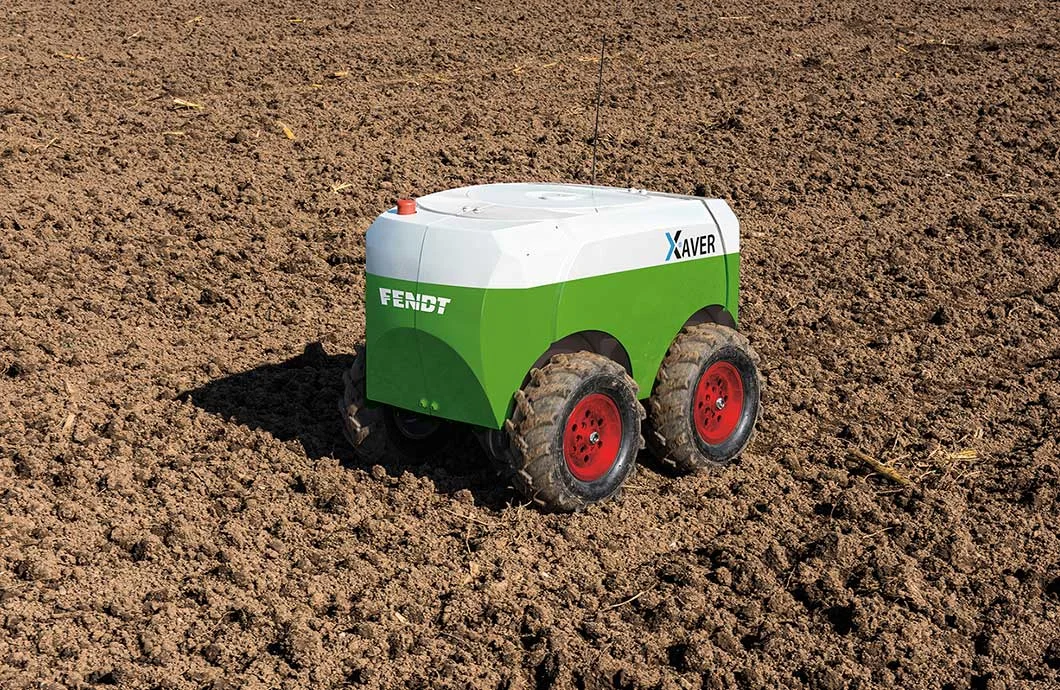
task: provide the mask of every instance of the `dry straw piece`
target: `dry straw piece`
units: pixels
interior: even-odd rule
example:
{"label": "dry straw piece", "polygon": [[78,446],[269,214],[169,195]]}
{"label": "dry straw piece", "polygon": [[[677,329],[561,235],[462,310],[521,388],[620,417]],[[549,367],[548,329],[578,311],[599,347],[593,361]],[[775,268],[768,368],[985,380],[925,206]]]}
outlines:
{"label": "dry straw piece", "polygon": [[884,477],[902,486],[909,486],[913,483],[893,467],[885,464],[859,449],[852,449],[848,455],[854,459],[859,461],[868,466],[874,471]]}

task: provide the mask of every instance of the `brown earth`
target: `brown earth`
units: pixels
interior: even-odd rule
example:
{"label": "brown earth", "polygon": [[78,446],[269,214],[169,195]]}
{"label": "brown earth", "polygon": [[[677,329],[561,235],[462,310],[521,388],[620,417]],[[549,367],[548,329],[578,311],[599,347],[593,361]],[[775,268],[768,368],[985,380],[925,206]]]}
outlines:
{"label": "brown earth", "polygon": [[[437,687],[1060,688],[1060,220],[1060,4],[1043,1],[620,4],[622,11],[557,2],[393,2],[10,2],[0,12],[0,687],[168,688]],[[728,198],[744,224],[743,328],[761,354],[768,392],[757,441],[739,463],[722,473],[672,478],[647,459],[621,499],[577,515],[544,515],[521,505],[470,441],[438,465],[360,467],[343,441],[336,405],[342,371],[363,331],[363,234],[372,217],[401,196],[483,181],[586,180],[599,33],[613,36],[603,114],[601,182]],[[857,448],[895,466],[913,485],[902,489],[848,457]]]}

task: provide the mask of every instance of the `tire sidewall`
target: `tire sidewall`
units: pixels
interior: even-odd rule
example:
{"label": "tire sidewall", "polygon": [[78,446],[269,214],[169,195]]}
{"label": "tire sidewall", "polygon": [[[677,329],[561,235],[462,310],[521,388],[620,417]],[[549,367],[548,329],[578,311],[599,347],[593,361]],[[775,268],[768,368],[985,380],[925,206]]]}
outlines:
{"label": "tire sidewall", "polygon": [[[710,462],[716,464],[727,464],[740,454],[750,440],[757,420],[760,403],[761,387],[756,365],[746,351],[734,345],[726,345],[714,351],[702,361],[688,388],[690,392],[686,406],[685,421],[689,435],[698,451]],[[744,400],[740,418],[736,427],[727,439],[719,444],[709,444],[704,441],[696,428],[694,416],[696,390],[699,382],[709,367],[718,362],[727,362],[733,365],[739,374],[743,387]]]}
{"label": "tire sidewall", "polygon": [[[598,373],[587,378],[578,385],[564,404],[556,425],[556,434],[552,441],[552,451],[555,457],[556,472],[565,489],[588,503],[606,499],[618,491],[634,467],[640,446],[640,416],[637,411],[638,402],[634,392],[621,376],[605,373]],[[606,473],[598,479],[590,482],[580,480],[571,473],[564,454],[564,437],[571,412],[582,399],[594,393],[606,394],[616,405],[622,425],[622,439],[615,461]]]}

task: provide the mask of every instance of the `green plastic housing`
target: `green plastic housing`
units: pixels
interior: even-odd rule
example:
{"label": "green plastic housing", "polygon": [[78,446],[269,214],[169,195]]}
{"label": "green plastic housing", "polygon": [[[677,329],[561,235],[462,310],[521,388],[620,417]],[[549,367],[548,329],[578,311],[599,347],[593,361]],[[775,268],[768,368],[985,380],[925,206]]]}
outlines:
{"label": "green plastic housing", "polygon": [[[739,253],[730,253],[692,261],[672,263],[529,288],[513,289],[482,289],[417,283],[367,274],[366,283],[367,394],[370,401],[486,428],[500,429],[511,412],[514,394],[522,386],[532,366],[556,343],[567,336],[588,331],[604,332],[617,340],[624,350],[641,399],[650,395],[659,366],[671,342],[688,320],[706,307],[721,307],[736,322],[739,285]],[[383,305],[380,289],[450,297],[444,314]]]}

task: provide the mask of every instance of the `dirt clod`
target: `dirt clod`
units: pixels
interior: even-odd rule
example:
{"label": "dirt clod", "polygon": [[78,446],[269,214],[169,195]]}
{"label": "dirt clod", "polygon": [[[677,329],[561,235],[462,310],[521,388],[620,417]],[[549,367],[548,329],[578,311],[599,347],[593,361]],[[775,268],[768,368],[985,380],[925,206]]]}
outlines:
{"label": "dirt clod", "polygon": [[948,324],[952,319],[949,312],[945,306],[939,306],[934,312],[929,319],[930,324],[939,326]]}

